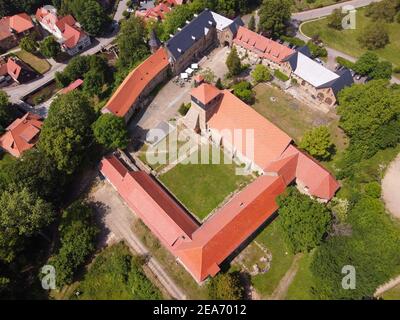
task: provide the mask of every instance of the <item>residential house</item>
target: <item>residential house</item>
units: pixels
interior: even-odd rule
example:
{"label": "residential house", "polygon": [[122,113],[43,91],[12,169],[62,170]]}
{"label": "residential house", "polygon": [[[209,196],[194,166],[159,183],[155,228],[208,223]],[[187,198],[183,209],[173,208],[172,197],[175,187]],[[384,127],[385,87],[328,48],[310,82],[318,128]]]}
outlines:
{"label": "residential house", "polygon": [[0,49],[4,51],[8,50],[14,47],[18,46],[19,41],[22,37],[27,35],[31,33],[36,28],[31,18],[28,14],[24,13],[20,13],[12,16],[7,16],[0,19]]}
{"label": "residential house", "polygon": [[0,77],[10,77],[17,83],[22,83],[31,81],[37,77],[37,73],[36,73],[16,58],[10,58],[4,59],[0,59]]}
{"label": "residential house", "polygon": [[28,150],[34,147],[38,140],[41,129],[43,123],[38,115],[33,114],[28,112],[21,118],[17,119],[11,124],[6,128],[6,132],[0,137],[0,147],[7,152],[16,157],[20,157],[24,151]]}
{"label": "residential house", "polygon": [[312,102],[316,102],[320,105],[324,106],[328,108],[333,107],[337,101],[337,96],[340,90],[347,86],[351,86],[354,82],[350,70],[345,68],[336,73],[326,68],[311,58],[311,54],[308,47],[302,47],[297,50],[291,55],[284,59],[282,67],[283,72],[297,81],[299,87],[303,94],[303,98],[307,99]]}
{"label": "residential house", "polygon": [[62,49],[70,55],[74,55],[81,51],[86,47],[90,46],[91,42],[90,36],[82,30],[80,26],[76,21],[73,16],[69,15],[62,17],[58,17],[57,10],[52,6],[48,5],[41,8],[37,9],[36,18],[40,25],[57,39],[61,45]]}
{"label": "residential house", "polygon": [[151,55],[143,62],[139,66],[132,70],[110,99],[102,110],[103,113],[110,112],[117,116],[123,117],[127,123],[132,115],[145,105],[149,94],[158,85],[168,78],[169,65],[167,51],[163,48],[159,48],[156,52]]}

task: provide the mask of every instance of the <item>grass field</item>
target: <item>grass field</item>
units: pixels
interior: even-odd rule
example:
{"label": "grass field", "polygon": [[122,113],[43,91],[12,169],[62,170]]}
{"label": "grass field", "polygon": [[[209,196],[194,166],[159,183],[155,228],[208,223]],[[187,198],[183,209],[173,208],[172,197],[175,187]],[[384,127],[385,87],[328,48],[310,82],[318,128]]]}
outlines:
{"label": "grass field", "polygon": [[286,300],[307,300],[314,299],[312,295],[311,290],[313,283],[313,276],[310,270],[310,264],[312,260],[312,253],[308,254],[304,254],[299,262],[299,267],[295,277],[289,288],[287,293]]}
{"label": "grass field", "polygon": [[252,277],[252,282],[254,287],[263,298],[268,298],[273,292],[282,278],[290,267],[294,256],[287,248],[284,242],[282,232],[278,226],[277,221],[278,217],[274,221],[265,228],[255,240],[270,251],[272,255],[271,267],[268,272]]}
{"label": "grass field", "polygon": [[[344,30],[340,31],[327,27],[327,19],[323,19],[306,23],[302,25],[302,29],[303,33],[310,37],[314,35],[318,34],[323,42],[329,47],[333,48],[348,54],[354,57],[358,57],[367,51],[359,45],[357,38],[363,30],[372,20],[364,16],[365,9],[358,9],[356,17],[356,29],[352,30]],[[400,66],[400,25],[397,23],[392,23],[390,24],[386,23],[389,34],[390,42],[385,48],[376,50],[373,51],[382,59],[390,61],[396,66]]]}
{"label": "grass field", "polygon": [[335,4],[346,1],[347,0],[315,0],[315,2],[309,3],[312,1],[302,0],[295,0],[294,3],[293,7],[293,11],[303,11],[318,8]]}
{"label": "grass field", "polygon": [[[272,122],[288,134],[298,143],[306,131],[313,127],[321,125],[328,125],[333,141],[339,150],[343,150],[347,146],[347,141],[343,132],[338,126],[338,120],[336,116],[332,114],[327,114],[314,110],[300,102],[288,94],[279,89],[267,84],[260,84],[255,87],[256,99],[256,103],[252,106],[255,110]],[[275,101],[271,101],[271,97],[275,98]]]}
{"label": "grass field", "polygon": [[400,300],[400,285],[397,285],[397,286],[385,292],[382,296],[383,299],[386,300]]}
{"label": "grass field", "polygon": [[43,74],[50,70],[51,66],[47,61],[46,59],[40,57],[23,50],[20,51],[16,52],[15,53],[16,56],[23,61],[33,69],[40,74]]}
{"label": "grass field", "polygon": [[[210,158],[208,164],[188,164],[180,163],[164,174],[160,176],[160,179],[171,192],[183,203],[185,207],[201,220],[202,220],[226,198],[230,194],[247,184],[251,178],[250,176],[236,175],[235,169],[238,167],[234,163],[230,164],[221,163],[219,164],[212,164]],[[220,153],[220,158],[223,162],[224,156],[222,151],[212,147],[213,152]]]}

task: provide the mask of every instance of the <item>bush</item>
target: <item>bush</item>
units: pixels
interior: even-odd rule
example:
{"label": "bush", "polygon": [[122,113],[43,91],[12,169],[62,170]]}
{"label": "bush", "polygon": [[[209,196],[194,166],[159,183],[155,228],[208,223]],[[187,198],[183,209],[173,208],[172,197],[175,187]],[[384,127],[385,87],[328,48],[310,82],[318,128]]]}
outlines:
{"label": "bush", "polygon": [[188,104],[182,103],[178,111],[182,116],[185,116],[189,110],[191,106],[191,103],[186,103]]}
{"label": "bush", "polygon": [[264,65],[260,64],[258,64],[255,68],[251,75],[255,84],[262,82],[270,81],[272,78],[272,76],[269,69]]}
{"label": "bush", "polygon": [[287,42],[292,45],[296,46],[301,47],[307,44],[306,43],[306,42],[298,38],[286,36],[281,36],[280,39],[286,42]]}
{"label": "bush", "polygon": [[354,63],[342,57],[338,56],[337,58],[336,56],[336,62],[341,65],[349,69],[354,69]]}
{"label": "bush", "polygon": [[389,43],[389,35],[385,25],[379,22],[371,24],[367,26],[357,39],[361,46],[369,50],[373,50],[383,48]]}
{"label": "bush", "polygon": [[374,181],[365,185],[365,192],[368,196],[379,199],[381,196],[381,186],[378,182]]}
{"label": "bush", "polygon": [[307,44],[308,48],[309,48],[311,53],[314,58],[321,57],[327,57],[328,53],[326,49],[326,48],[320,46],[316,44],[311,41],[310,40]]}
{"label": "bush", "polygon": [[252,91],[252,87],[250,83],[246,81],[241,81],[233,86],[233,91],[235,95],[236,96],[243,101],[249,104],[253,103],[254,99],[254,92]]}
{"label": "bush", "polygon": [[207,285],[209,299],[216,300],[240,300],[244,298],[245,292],[240,280],[239,273],[236,272],[232,273],[221,273],[214,277],[210,279]]}
{"label": "bush", "polygon": [[276,69],[274,72],[274,76],[278,79],[284,82],[288,81],[289,79],[289,77],[285,74],[280,71],[281,70]]}
{"label": "bush", "polygon": [[331,136],[329,130],[326,126],[322,126],[310,130],[305,133],[299,145],[302,149],[306,150],[311,156],[315,157],[320,160],[328,160],[331,156],[333,151],[334,145],[331,140]]}

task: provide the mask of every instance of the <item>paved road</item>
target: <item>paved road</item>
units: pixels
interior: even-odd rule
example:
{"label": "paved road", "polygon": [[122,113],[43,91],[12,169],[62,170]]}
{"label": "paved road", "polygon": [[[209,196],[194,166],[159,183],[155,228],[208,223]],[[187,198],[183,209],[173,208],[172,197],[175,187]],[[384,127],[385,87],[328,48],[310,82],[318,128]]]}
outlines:
{"label": "paved road", "polygon": [[384,200],[386,207],[392,214],[396,218],[400,219],[400,154],[390,165],[386,172],[386,173],[382,181],[382,196]]}
{"label": "paved road", "polygon": [[322,17],[327,16],[332,13],[334,9],[340,8],[345,5],[351,5],[356,8],[366,6],[371,3],[380,1],[382,0],[352,0],[350,1],[344,2],[325,7],[311,10],[302,12],[293,13],[292,15],[292,19],[300,21],[305,21],[315,19]]}
{"label": "paved road", "polygon": [[181,300],[188,299],[184,293],[169,276],[155,258],[151,256],[148,250],[137,236],[133,233],[132,226],[135,220],[138,219],[130,209],[125,204],[113,187],[107,182],[101,182],[91,193],[90,198],[91,200],[100,204],[98,211],[106,228],[108,229],[108,237],[114,238],[119,241],[124,240],[127,245],[136,253],[150,257],[147,263],[147,265],[163,286],[173,298]]}
{"label": "paved road", "polygon": [[[52,80],[56,72],[60,72],[66,67],[66,63],[59,63],[52,61],[54,62],[50,62],[52,65],[51,69],[47,72],[39,79],[33,82],[3,89],[10,97],[10,100],[14,103],[20,103],[20,99],[26,95],[31,92]],[[115,28],[113,32],[105,37],[96,38],[95,42],[92,47],[82,53],[82,55],[92,55],[96,53],[109,44],[114,40],[118,32],[118,28]],[[121,0],[118,5],[116,12],[114,16],[114,20],[117,21],[123,19],[122,12],[126,10],[127,6],[127,0]]]}

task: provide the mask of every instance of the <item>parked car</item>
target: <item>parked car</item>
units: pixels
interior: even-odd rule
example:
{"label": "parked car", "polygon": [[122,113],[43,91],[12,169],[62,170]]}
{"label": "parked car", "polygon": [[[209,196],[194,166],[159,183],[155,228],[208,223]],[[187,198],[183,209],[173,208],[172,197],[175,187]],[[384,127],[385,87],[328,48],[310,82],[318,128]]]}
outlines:
{"label": "parked car", "polygon": [[323,63],[319,58],[315,58],[315,61],[320,64],[322,65]]}

